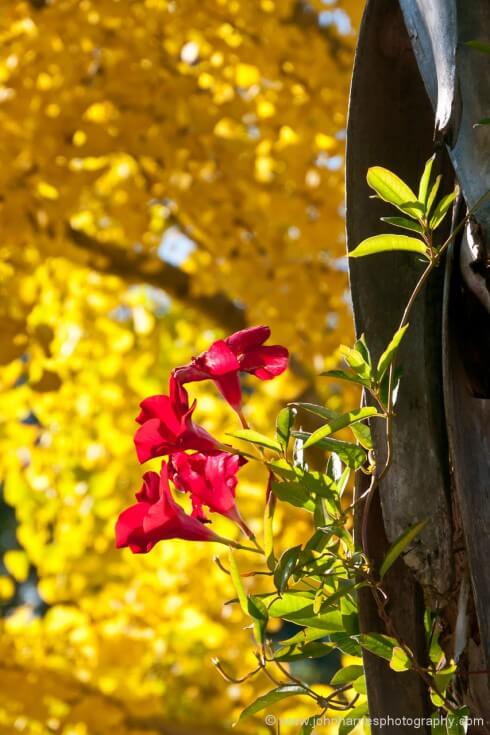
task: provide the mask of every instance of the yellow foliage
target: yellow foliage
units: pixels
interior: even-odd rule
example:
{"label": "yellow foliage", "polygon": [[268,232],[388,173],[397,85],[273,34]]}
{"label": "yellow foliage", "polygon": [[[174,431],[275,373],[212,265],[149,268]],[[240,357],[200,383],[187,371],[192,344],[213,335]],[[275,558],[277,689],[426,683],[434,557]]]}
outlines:
{"label": "yellow foliage", "polygon": [[[268,323],[275,343],[288,345],[303,369],[261,385],[251,377],[247,415],[258,430],[270,431],[278,406],[308,390],[322,391],[332,408],[341,404],[337,386],[330,393],[311,376],[337,363],[336,344],[350,339],[351,324],[343,256],[343,154],[346,107],[354,34],[336,21],[341,17],[356,26],[360,9],[354,0],[302,3],[291,0],[31,0],[5,2],[0,19],[0,227],[3,235],[0,247],[0,475],[5,503],[15,511],[16,541],[5,545],[0,580],[0,602],[8,613],[0,623],[0,734],[134,735],[196,731],[218,735],[268,683],[261,678],[237,687],[221,680],[210,661],[223,653],[238,677],[255,664],[239,610],[222,603],[233,596],[232,587],[213,563],[210,544],[162,543],[145,557],[114,550],[114,520],[139,486],[141,473],[131,441],[140,399],[166,390],[167,373],[231,329],[242,310],[248,324]],[[195,417],[221,438],[237,424],[211,385],[194,384],[191,393],[201,399]],[[254,529],[263,503],[265,478],[253,467],[241,471],[239,507]],[[280,509],[276,525],[284,548],[306,538],[309,518]],[[267,733],[259,718],[236,732]],[[305,704],[282,707],[295,716],[311,714]],[[229,521],[219,521],[217,532],[234,533]],[[342,13],[326,20],[325,11]]]}

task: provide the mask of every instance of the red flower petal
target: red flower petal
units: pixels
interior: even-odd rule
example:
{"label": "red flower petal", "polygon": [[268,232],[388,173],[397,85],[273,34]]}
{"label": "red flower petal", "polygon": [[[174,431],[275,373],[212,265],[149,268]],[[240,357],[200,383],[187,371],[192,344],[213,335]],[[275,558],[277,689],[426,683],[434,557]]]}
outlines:
{"label": "red flower petal", "polygon": [[249,351],[240,361],[240,370],[248,372],[263,380],[269,380],[279,375],[285,371],[287,367],[289,354],[287,349],[277,344],[272,346],[262,346]]}
{"label": "red flower petal", "polygon": [[160,478],[157,472],[150,471],[143,474],[143,484],[140,490],[136,494],[137,501],[152,503],[156,502],[159,498],[160,492],[159,490]]}
{"label": "red flower petal", "polygon": [[270,336],[270,328],[266,326],[256,326],[238,331],[226,338],[226,342],[228,345],[236,354],[245,352],[252,348],[262,345]]}
{"label": "red flower petal", "polygon": [[230,372],[239,370],[239,364],[235,354],[230,348],[224,340],[219,340],[212,344],[211,347],[196,360],[199,366],[205,369],[209,373],[209,377],[221,376]]}
{"label": "red flower petal", "polygon": [[116,547],[121,548],[130,545],[146,550],[147,539],[143,529],[143,520],[150,506],[148,503],[137,503],[125,510],[120,514],[116,523]]}
{"label": "red flower petal", "polygon": [[214,381],[216,385],[225,399],[233,409],[238,410],[240,409],[242,401],[242,397],[239,377],[237,372],[234,372],[214,378]]}

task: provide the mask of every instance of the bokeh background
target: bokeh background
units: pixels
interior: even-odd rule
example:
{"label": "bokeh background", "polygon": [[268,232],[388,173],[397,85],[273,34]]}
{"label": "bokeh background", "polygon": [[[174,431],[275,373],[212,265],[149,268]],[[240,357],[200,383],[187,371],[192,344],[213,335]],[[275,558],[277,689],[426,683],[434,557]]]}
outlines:
{"label": "bokeh background", "polygon": [[[131,444],[138,404],[144,396],[165,391],[169,371],[218,338],[245,325],[269,324],[274,342],[286,345],[295,356],[293,370],[270,383],[246,382],[247,416],[257,429],[270,433],[278,406],[300,397],[326,401],[335,410],[346,400],[338,387],[314,376],[338,363],[337,346],[352,337],[344,253],[343,176],[347,98],[361,1],[344,0],[0,0],[0,734],[5,735],[179,735],[226,732],[242,708],[268,686],[260,677],[239,686],[221,680],[210,660],[217,655],[237,677],[253,666],[249,633],[237,608],[222,603],[233,596],[231,585],[214,564],[211,544],[161,543],[147,556],[114,549],[114,521],[139,485],[141,473]],[[236,427],[235,418],[210,384],[193,384],[191,394],[200,397],[198,419],[219,437]],[[264,476],[247,466],[239,487],[239,507],[257,529],[264,496]],[[276,520],[280,544],[292,545],[306,538],[309,517],[281,509]],[[236,733],[268,733],[259,718],[237,728]],[[312,712],[296,702],[283,710],[298,716]],[[221,532],[233,533],[223,520]]]}

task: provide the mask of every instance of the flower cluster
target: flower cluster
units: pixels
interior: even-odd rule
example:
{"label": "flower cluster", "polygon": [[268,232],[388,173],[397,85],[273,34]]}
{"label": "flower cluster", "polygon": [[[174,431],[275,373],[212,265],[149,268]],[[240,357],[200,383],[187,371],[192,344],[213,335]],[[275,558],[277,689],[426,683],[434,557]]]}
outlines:
{"label": "flower cluster", "polygon": [[[228,451],[212,436],[193,421],[196,400],[190,406],[185,384],[211,378],[225,399],[243,421],[241,388],[239,378],[239,372],[249,373],[264,381],[281,374],[287,368],[288,352],[284,347],[264,344],[270,335],[270,328],[258,326],[236,332],[225,339],[214,342],[207,351],[192,359],[190,364],[173,369],[169,382],[169,394],[148,397],[140,403],[141,410],[135,421],[140,425],[134,437],[136,451],[140,464],[157,457],[168,456],[168,462],[163,461],[160,472],[146,472],[143,477],[143,485],[136,495],[136,503],[121,513],[116,524],[116,544],[118,548],[127,546],[135,553],[148,553],[159,540],[178,538],[189,540],[214,541],[234,545],[231,541],[219,536],[210,529],[207,511],[220,514],[235,522],[249,537],[253,537],[240,515],[235,500],[238,469],[247,461]],[[188,515],[173,497],[169,480],[178,492],[189,494],[192,504],[192,514]]]}

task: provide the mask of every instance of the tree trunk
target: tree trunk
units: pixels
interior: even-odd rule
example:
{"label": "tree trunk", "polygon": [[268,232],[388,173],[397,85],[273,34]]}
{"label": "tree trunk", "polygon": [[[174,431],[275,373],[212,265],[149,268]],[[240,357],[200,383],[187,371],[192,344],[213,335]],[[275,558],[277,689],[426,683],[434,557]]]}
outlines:
{"label": "tree trunk", "polygon": [[[394,425],[392,468],[380,484],[379,493],[371,508],[368,537],[374,563],[383,558],[387,545],[412,523],[428,516],[430,522],[411,551],[393,567],[386,580],[390,616],[397,630],[423,663],[426,658],[423,609],[440,610],[445,628],[445,651],[453,656],[456,619],[465,620],[467,603],[469,620],[460,667],[457,698],[472,705],[472,714],[489,718],[490,691],[487,674],[477,673],[490,667],[490,566],[488,562],[490,515],[490,425],[488,357],[490,353],[489,294],[490,199],[477,213],[472,229],[453,247],[445,267],[438,268],[416,303],[399,359],[404,369]],[[387,230],[378,217],[387,214],[387,204],[370,199],[365,177],[369,165],[386,166],[414,187],[435,145],[440,149],[439,164],[447,190],[452,189],[456,172],[466,204],[471,207],[490,186],[490,128],[473,128],[473,123],[488,115],[490,88],[487,57],[461,43],[474,39],[489,40],[490,3],[468,0],[458,3],[447,0],[369,0],[362,23],[352,82],[347,143],[347,239],[351,250],[364,238]],[[372,351],[378,357],[395,330],[422,268],[415,258],[396,252],[350,262],[350,274],[357,334],[365,333]],[[383,660],[367,654],[365,659],[371,717],[428,717],[434,708],[418,675],[394,673]],[[361,626],[363,631],[384,631],[370,592],[364,589],[360,598]],[[383,466],[385,437],[373,426],[377,462]],[[465,593],[468,568],[476,613]],[[412,731],[413,727],[382,727],[382,733]]]}

